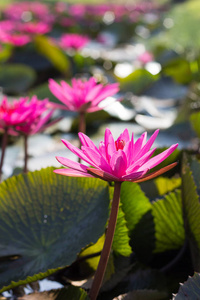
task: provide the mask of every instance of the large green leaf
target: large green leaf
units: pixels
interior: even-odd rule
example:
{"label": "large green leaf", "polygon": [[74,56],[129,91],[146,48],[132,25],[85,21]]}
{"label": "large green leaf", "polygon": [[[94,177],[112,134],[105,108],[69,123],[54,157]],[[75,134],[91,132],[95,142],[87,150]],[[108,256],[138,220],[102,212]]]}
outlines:
{"label": "large green leaf", "polygon": [[190,121],[192,125],[192,126],[196,133],[199,139],[200,137],[200,112],[195,112],[191,114],[190,117]]}
{"label": "large green leaf", "polygon": [[[199,186],[200,170],[200,165],[197,159],[193,158],[191,163],[188,162],[188,158],[184,154],[182,169],[182,190],[183,212],[184,220],[187,239],[189,240],[192,258],[193,260],[193,266],[195,271],[200,271],[200,209],[199,196],[196,189],[200,187],[196,185],[197,180]],[[192,173],[192,169],[195,170]]]}
{"label": "large green leaf", "polygon": [[147,197],[148,197],[152,200],[156,200],[155,199],[168,193],[173,191],[174,189],[179,188],[180,188],[181,184],[181,178],[179,177],[173,177],[171,178],[160,176],[152,180],[150,180],[140,183],[140,185],[142,189],[145,193]]}
{"label": "large green leaf", "polygon": [[198,300],[199,299],[200,291],[200,275],[199,273],[195,273],[193,277],[189,277],[187,281],[183,284],[181,284],[177,294],[173,297],[173,300],[190,300],[194,299]]}
{"label": "large green leaf", "polygon": [[152,213],[154,217],[155,227],[155,235],[156,239],[155,248],[154,252],[161,252],[169,250],[174,249],[180,248],[184,243],[185,236],[183,220],[182,214],[181,191],[177,190],[176,192],[173,192],[165,196],[164,199],[154,202],[152,206]]}
{"label": "large green leaf", "polygon": [[171,19],[173,26],[169,29],[167,33],[168,43],[169,47],[180,53],[182,53],[190,51],[190,55],[191,54],[199,53],[200,47],[200,35],[199,30],[200,12],[199,14],[200,8],[200,2],[197,0],[191,0],[175,6],[170,12],[167,17]]}
{"label": "large green leaf", "polygon": [[130,241],[130,245],[140,260],[145,261],[150,259],[150,253],[152,253],[154,246],[154,239],[155,241],[154,234],[155,234],[154,229],[154,225],[153,218],[151,212],[151,204],[149,200],[145,195],[137,183],[123,182],[121,190],[121,197],[122,209],[124,213],[127,227],[129,231]]}
{"label": "large green leaf", "polygon": [[129,239],[130,241],[129,235],[128,228],[127,228],[125,216],[120,204],[119,210],[118,213],[116,228],[113,241],[112,248],[115,253],[118,254],[125,256],[129,256],[132,252],[132,250],[129,244]]}
{"label": "large green leaf", "polygon": [[0,66],[0,85],[3,89],[4,94],[19,94],[24,92],[29,88],[31,87],[34,82],[36,78],[36,74],[34,70],[32,68],[22,64],[8,64]]}
{"label": "large green leaf", "polygon": [[125,217],[129,231],[132,231],[140,219],[145,213],[151,209],[151,204],[149,200],[145,195],[138,184],[137,183],[123,182],[121,189],[121,193],[120,198],[121,196],[122,209],[125,215]]}
{"label": "large green leaf", "polygon": [[16,281],[23,280],[30,276],[63,266],[70,265],[76,258],[78,252],[89,243],[95,243],[99,237],[103,234],[108,215],[109,198],[108,187],[107,183],[97,179],[89,178],[70,178],[53,173],[53,168],[47,168],[40,171],[31,172],[27,174],[13,177],[1,183],[0,188],[0,234],[1,238],[0,245],[0,287],[10,284],[11,281]]}
{"label": "large green leaf", "polygon": [[70,63],[68,58],[67,57],[50,39],[45,36],[36,36],[34,40],[37,50],[49,60],[55,68],[56,68],[61,72],[65,74],[69,74],[70,72]]}
{"label": "large green leaf", "polygon": [[177,83],[183,84],[187,84],[191,82],[192,78],[192,74],[190,69],[190,65],[188,61],[180,57],[174,59],[169,62],[163,67],[163,71],[167,76],[171,76]]}

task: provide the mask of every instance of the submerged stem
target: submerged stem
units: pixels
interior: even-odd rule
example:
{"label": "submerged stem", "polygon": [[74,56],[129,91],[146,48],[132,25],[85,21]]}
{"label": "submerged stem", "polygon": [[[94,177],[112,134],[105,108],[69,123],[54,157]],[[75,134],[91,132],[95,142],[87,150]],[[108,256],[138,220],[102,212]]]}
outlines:
{"label": "submerged stem", "polygon": [[7,145],[8,135],[8,128],[6,128],[4,134],[3,133],[2,146],[2,150],[0,164],[0,181],[1,183],[2,170],[5,153],[5,150]]}
{"label": "submerged stem", "polygon": [[24,134],[24,173],[27,173],[28,171],[27,165],[28,163],[28,135]]}
{"label": "submerged stem", "polygon": [[93,283],[90,291],[89,296],[91,300],[96,300],[97,297],[102,283],[105,272],[109,257],[112,245],[115,229],[116,225],[119,206],[120,198],[121,182],[115,182],[114,193],[113,199],[110,216],[104,245],[101,255],[97,270],[96,271]]}

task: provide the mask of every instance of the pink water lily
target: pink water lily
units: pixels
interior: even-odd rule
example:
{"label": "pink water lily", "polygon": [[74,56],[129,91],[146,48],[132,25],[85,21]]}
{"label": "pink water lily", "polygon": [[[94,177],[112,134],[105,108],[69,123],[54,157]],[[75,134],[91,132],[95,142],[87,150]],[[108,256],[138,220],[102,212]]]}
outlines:
{"label": "pink water lily", "polygon": [[38,132],[43,130],[53,113],[53,109],[49,109],[49,101],[47,98],[42,100],[39,100],[35,95],[31,98],[25,98],[26,104],[26,105],[25,109],[31,112],[28,116],[23,124],[20,124],[15,127],[16,130],[26,135],[32,135]]}
{"label": "pink water lily", "polygon": [[20,98],[19,100],[15,100],[11,102],[9,102],[6,96],[2,99],[2,101],[0,105],[0,130],[4,131],[8,129],[10,134],[17,134],[16,130],[16,126],[24,125],[31,114],[32,111],[30,106],[27,106],[27,98]]}
{"label": "pink water lily", "polygon": [[119,91],[119,83],[108,84],[104,86],[97,83],[94,77],[90,77],[88,81],[73,78],[71,87],[67,82],[61,80],[60,85],[52,79],[49,79],[49,90],[65,105],[54,104],[54,107],[71,111],[75,111],[79,112],[81,111],[88,112],[92,112],[104,109],[103,107],[99,107],[99,103],[106,99],[108,97],[113,95]]}
{"label": "pink water lily", "polygon": [[89,37],[84,35],[72,33],[67,33],[69,34],[63,34],[60,39],[58,43],[60,46],[62,48],[66,50],[70,49],[79,50],[85,46],[90,40]]}
{"label": "pink water lily", "polygon": [[117,182],[130,181],[138,182],[147,180],[163,173],[173,167],[176,163],[170,165],[150,174],[147,172],[159,164],[164,160],[177,148],[178,144],[173,145],[161,153],[153,157],[152,156],[156,149],[150,149],[157,136],[159,130],[156,130],[149,139],[147,142],[147,132],[143,133],[139,139],[134,143],[133,133],[130,139],[129,133],[126,128],[115,142],[110,129],[106,129],[105,134],[104,141],[100,141],[98,149],[89,137],[82,133],[79,133],[79,137],[82,145],[80,150],[66,140],[62,140],[66,147],[75,154],[82,160],[93,167],[89,167],[80,163],[71,161],[70,159],[62,157],[56,157],[59,162],[69,169],[61,169],[55,170],[55,173],[67,176],[82,177],[98,177],[104,180]]}

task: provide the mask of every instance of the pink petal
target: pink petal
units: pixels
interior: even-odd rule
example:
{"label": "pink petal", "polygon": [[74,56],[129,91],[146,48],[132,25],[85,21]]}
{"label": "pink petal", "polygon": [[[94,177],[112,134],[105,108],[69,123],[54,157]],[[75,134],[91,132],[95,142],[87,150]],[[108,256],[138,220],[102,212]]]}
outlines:
{"label": "pink petal", "polygon": [[101,90],[103,86],[102,84],[99,84],[95,86],[89,90],[87,95],[86,96],[86,101],[94,101],[98,94]]}
{"label": "pink petal", "polygon": [[119,84],[117,83],[113,83],[115,84],[110,84],[104,87],[103,88],[102,90],[93,102],[93,106],[97,106],[100,102],[108,97],[113,95],[117,93],[119,90]]}
{"label": "pink petal", "polygon": [[115,142],[113,137],[111,131],[107,128],[105,132],[105,137],[104,135],[105,143],[106,155],[108,163],[109,163],[113,153],[116,151]]}
{"label": "pink petal", "polygon": [[98,178],[108,181],[119,181],[119,178],[118,178],[111,174],[101,170],[93,168],[88,168],[88,170],[87,168],[88,172]]}
{"label": "pink petal", "polygon": [[126,172],[128,174],[133,172],[137,170],[148,161],[155,151],[157,149],[155,148],[149,151],[138,160],[135,162],[130,166],[128,168]]}
{"label": "pink petal", "polygon": [[62,141],[67,148],[76,155],[86,162],[90,164],[91,164],[91,159],[90,161],[86,155],[85,157],[85,154],[78,148],[72,145],[72,144],[65,140],[62,140]]}
{"label": "pink petal", "polygon": [[54,170],[54,173],[67,176],[76,177],[93,177],[93,178],[96,176],[90,175],[92,174],[80,172],[72,169],[56,169],[58,170]]}
{"label": "pink petal", "polygon": [[93,149],[88,147],[82,146],[81,148],[83,152],[88,158],[89,161],[90,159],[91,165],[95,167],[103,170],[107,172],[111,172],[111,170],[110,165],[109,165],[101,154]]}
{"label": "pink petal", "polygon": [[83,146],[89,147],[96,150],[98,152],[99,152],[98,148],[96,146],[88,136],[80,132],[79,133],[78,135],[81,142]]}
{"label": "pink petal", "polygon": [[173,163],[163,168],[151,173],[144,176],[140,179],[139,179],[134,182],[139,182],[137,183],[149,180],[154,178],[166,172],[171,169],[177,165],[177,162],[176,162],[174,163]]}
{"label": "pink petal", "polygon": [[137,172],[139,171],[133,172],[133,173],[128,175],[122,176],[122,179],[125,180],[135,181],[135,180],[140,178],[144,176],[149,170],[150,169],[146,169],[142,171]]}
{"label": "pink petal", "polygon": [[132,152],[133,150],[132,154],[132,158],[130,162],[132,164],[134,161],[135,163],[135,156],[136,158],[138,154],[139,154],[144,143],[144,140],[146,140],[146,132],[145,132],[140,136],[142,137],[138,138],[133,147]]}
{"label": "pink petal", "polygon": [[112,156],[110,161],[110,165],[112,169],[113,173],[113,175],[119,178],[121,178],[125,173],[126,175],[127,163],[127,159],[125,154],[123,150],[119,149],[119,150],[115,152]]}
{"label": "pink petal", "polygon": [[134,157],[134,160],[136,160],[140,157],[142,156],[147,152],[148,152],[155,140],[159,132],[159,129],[157,129],[152,135],[147,142],[142,148],[140,152]]}
{"label": "pink petal", "polygon": [[159,164],[167,158],[178,146],[178,144],[175,144],[170,147],[170,148],[159,154],[150,159],[150,160],[143,165],[142,165],[140,169],[142,169],[146,168],[151,169],[153,168]]}
{"label": "pink petal", "polygon": [[82,172],[87,172],[87,169],[88,167],[84,165],[77,162],[75,162],[67,158],[61,157],[56,156],[56,158],[58,161],[59,162],[63,165],[72,169]]}

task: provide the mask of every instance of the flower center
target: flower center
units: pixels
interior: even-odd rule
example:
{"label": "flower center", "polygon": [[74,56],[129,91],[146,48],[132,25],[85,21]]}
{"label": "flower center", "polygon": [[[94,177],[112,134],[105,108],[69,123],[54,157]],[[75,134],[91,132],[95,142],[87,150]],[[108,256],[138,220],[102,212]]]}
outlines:
{"label": "flower center", "polygon": [[125,145],[125,141],[123,140],[117,139],[119,140],[115,141],[116,150],[118,151],[120,148],[122,151]]}

